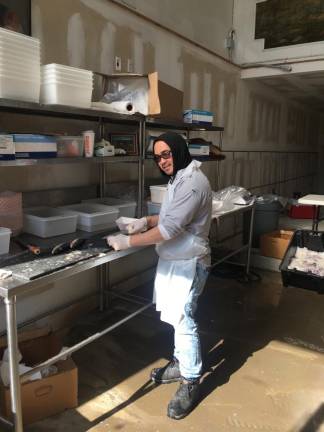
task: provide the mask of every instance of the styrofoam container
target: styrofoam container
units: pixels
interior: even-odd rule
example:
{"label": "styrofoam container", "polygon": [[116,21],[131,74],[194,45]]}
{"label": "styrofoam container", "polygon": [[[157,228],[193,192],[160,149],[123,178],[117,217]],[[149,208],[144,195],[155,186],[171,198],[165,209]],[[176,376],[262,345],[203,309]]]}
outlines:
{"label": "styrofoam container", "polygon": [[51,104],[68,105],[89,108],[91,105],[92,87],[86,88],[67,84],[63,84],[58,82],[51,83],[41,84],[40,94],[41,102],[47,104]]}
{"label": "styrofoam container", "polygon": [[10,229],[4,227],[0,227],[0,255],[5,254],[6,254],[9,252],[9,248],[11,231]]}
{"label": "styrofoam container", "polygon": [[77,228],[84,231],[90,232],[114,228],[115,226],[115,221],[118,217],[119,212],[117,208],[103,205],[99,204],[89,203],[83,203],[79,204],[71,205],[60,207],[63,209],[74,212],[78,217]]}
{"label": "styrofoam container", "polygon": [[56,236],[74,232],[76,230],[77,222],[77,215],[71,212],[58,208],[53,208],[45,206],[41,207],[37,207],[24,209],[24,231],[31,234],[44,238]]}
{"label": "styrofoam container", "polygon": [[147,214],[150,215],[155,215],[160,213],[161,205],[160,203],[154,203],[150,201],[147,201]]}
{"label": "styrofoam container", "polygon": [[167,185],[157,185],[153,186],[150,186],[151,200],[154,203],[162,203],[166,192],[167,190]]}
{"label": "styrofoam container", "polygon": [[40,84],[38,80],[27,80],[19,78],[14,78],[7,76],[3,74],[0,74],[0,97],[3,98],[33,102],[39,102],[40,88]]}
{"label": "styrofoam container", "polygon": [[86,200],[81,201],[87,203],[96,203],[114,207],[118,208],[119,212],[119,217],[123,217],[134,218],[136,214],[136,210],[137,204],[135,201],[127,201],[112,197],[104,197],[102,198],[98,198]]}
{"label": "styrofoam container", "polygon": [[83,156],[84,148],[84,141],[83,136],[58,136],[57,139],[57,156],[60,157],[81,157]]}

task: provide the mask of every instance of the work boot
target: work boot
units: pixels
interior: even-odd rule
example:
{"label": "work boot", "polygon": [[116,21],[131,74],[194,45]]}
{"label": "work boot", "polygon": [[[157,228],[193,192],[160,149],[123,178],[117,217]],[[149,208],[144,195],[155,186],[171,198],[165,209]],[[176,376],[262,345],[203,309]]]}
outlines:
{"label": "work boot", "polygon": [[187,380],[183,378],[178,389],[168,406],[167,413],[168,417],[178,420],[183,418],[189,414],[196,405],[198,401],[199,395],[199,379]]}
{"label": "work boot", "polygon": [[151,372],[151,378],[155,383],[160,384],[165,384],[174,382],[182,380],[181,379],[181,377],[178,359],[174,358],[172,360],[167,363],[164,367],[158,368],[154,368]]}

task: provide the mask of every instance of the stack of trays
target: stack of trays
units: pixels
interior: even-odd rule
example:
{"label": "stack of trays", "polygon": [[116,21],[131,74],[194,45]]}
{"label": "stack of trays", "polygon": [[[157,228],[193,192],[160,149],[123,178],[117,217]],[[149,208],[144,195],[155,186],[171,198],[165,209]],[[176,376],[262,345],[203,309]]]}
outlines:
{"label": "stack of trays", "polygon": [[91,107],[91,101],[93,86],[93,72],[82,69],[56,64],[49,64],[41,67],[41,102],[48,104],[53,104],[66,105],[87,108]]}
{"label": "stack of trays", "polygon": [[18,33],[6,29],[0,28],[0,97],[3,98],[20,100],[32,102],[39,102],[40,84],[40,40]]}

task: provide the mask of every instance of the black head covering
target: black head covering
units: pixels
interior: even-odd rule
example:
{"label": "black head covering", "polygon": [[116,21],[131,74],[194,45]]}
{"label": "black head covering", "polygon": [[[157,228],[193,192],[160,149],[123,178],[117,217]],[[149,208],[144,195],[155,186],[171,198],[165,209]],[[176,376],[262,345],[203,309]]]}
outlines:
{"label": "black head covering", "polygon": [[[153,152],[154,150],[155,143],[159,141],[164,141],[170,148],[172,153],[174,168],[173,173],[171,177],[174,178],[174,177],[178,171],[187,167],[191,163],[192,159],[186,142],[184,138],[179,134],[171,131],[162,134],[154,140],[153,148]],[[161,169],[160,170],[164,175],[165,173]]]}

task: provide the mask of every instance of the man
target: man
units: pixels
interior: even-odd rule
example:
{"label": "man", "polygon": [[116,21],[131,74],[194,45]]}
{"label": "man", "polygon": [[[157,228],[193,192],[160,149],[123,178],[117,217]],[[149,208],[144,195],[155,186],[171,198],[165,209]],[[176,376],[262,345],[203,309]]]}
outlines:
{"label": "man", "polygon": [[156,251],[159,256],[154,289],[156,309],[161,312],[161,319],[174,327],[174,358],[168,364],[151,372],[152,381],[158,383],[180,382],[180,386],[168,406],[168,416],[174,419],[184,418],[194,408],[199,396],[199,382],[202,371],[200,340],[195,315],[198,300],[207,279],[210,262],[210,250],[208,244],[208,236],[211,222],[212,194],[208,180],[199,168],[201,163],[191,159],[187,144],[182,136],[173,132],[168,132],[159,136],[154,143],[154,158],[159,168],[169,179],[166,195],[162,204],[160,214],[139,219],[128,225],[127,230],[130,236],[125,235],[109,236],[106,241],[116,250],[125,249],[129,247],[156,244]]}

